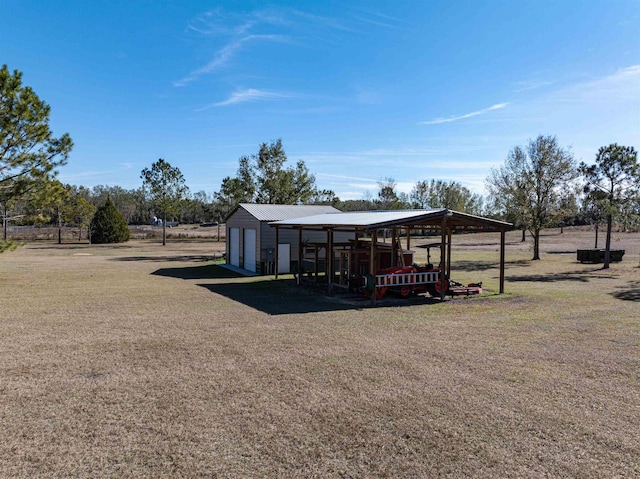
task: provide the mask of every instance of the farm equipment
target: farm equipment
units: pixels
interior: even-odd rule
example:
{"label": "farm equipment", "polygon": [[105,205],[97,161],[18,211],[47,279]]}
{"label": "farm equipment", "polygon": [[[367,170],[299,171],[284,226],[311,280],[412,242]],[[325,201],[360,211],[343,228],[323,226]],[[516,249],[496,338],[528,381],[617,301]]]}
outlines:
{"label": "farm equipment", "polygon": [[376,299],[381,299],[388,291],[393,292],[404,298],[420,293],[427,292],[434,297],[440,297],[444,283],[445,294],[450,296],[459,295],[474,295],[482,293],[482,283],[471,283],[466,286],[460,283],[451,280],[445,276],[444,281],[440,279],[441,270],[428,263],[423,267],[414,264],[410,266],[398,266],[384,269],[377,272],[374,279],[371,275],[364,275],[364,291],[367,296],[375,289]]}

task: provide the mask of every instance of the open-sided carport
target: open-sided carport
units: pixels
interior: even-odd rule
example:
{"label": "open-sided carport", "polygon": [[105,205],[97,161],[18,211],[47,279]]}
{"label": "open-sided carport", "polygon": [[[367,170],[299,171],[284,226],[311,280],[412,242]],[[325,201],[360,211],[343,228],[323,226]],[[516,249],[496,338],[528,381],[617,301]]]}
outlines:
{"label": "open-sided carport", "polygon": [[[499,292],[504,294],[505,264],[505,232],[511,228],[513,224],[445,209],[435,210],[408,210],[351,212],[323,214],[273,222],[269,224],[275,228],[277,238],[280,229],[294,229],[298,230],[299,248],[298,264],[303,264],[302,231],[326,231],[327,258],[334,258],[334,247],[333,238],[334,232],[343,231],[354,232],[357,238],[366,234],[370,234],[369,272],[374,275],[379,265],[376,264],[379,246],[378,241],[378,231],[390,229],[392,233],[392,243],[394,250],[398,247],[399,231],[405,230],[407,249],[410,250],[411,230],[423,230],[440,231],[440,270],[450,277],[451,237],[454,232],[493,232],[500,233],[500,269]],[[332,291],[332,283],[334,276],[334,261],[327,261],[326,270],[330,291]],[[444,275],[439,274],[441,300],[445,298]],[[375,290],[371,295],[371,302],[376,303]],[[396,250],[391,257],[396,258]],[[275,274],[277,279],[278,273],[276,268]]]}

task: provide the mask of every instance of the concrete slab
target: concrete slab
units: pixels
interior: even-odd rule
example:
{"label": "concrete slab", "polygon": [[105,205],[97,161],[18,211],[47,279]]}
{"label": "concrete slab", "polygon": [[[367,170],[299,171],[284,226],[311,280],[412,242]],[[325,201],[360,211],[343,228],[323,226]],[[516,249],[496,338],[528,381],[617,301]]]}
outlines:
{"label": "concrete slab", "polygon": [[244,276],[251,277],[258,276],[258,274],[245,269],[241,268],[228,264],[221,264],[220,266],[228,270],[236,273],[241,274]]}

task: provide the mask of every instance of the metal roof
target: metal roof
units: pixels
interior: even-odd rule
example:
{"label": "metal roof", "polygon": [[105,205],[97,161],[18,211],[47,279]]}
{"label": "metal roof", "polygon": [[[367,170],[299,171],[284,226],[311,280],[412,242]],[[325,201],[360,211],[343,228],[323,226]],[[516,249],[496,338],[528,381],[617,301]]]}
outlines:
{"label": "metal roof", "polygon": [[509,223],[458,212],[446,209],[439,209],[435,210],[403,210],[381,211],[368,211],[320,214],[271,222],[271,226],[294,228],[299,227],[312,229],[319,228],[348,228],[369,231],[383,228],[405,226],[440,225],[443,219],[446,219],[447,223],[457,229],[474,229],[488,231],[497,231],[509,229],[513,226]]}
{"label": "metal roof", "polygon": [[322,205],[290,205],[268,204],[262,204],[242,203],[238,206],[244,209],[250,214],[260,221],[264,221],[269,222],[281,220],[289,220],[301,217],[308,217],[314,215],[319,215],[337,213],[341,212],[332,206]]}

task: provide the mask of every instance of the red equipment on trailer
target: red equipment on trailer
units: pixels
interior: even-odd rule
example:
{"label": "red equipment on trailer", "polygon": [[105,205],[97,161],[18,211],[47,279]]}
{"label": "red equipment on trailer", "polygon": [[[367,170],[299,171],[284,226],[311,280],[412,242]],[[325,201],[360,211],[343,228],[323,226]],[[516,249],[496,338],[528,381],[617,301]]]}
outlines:
{"label": "red equipment on trailer", "polygon": [[[387,268],[376,273],[375,280],[369,275],[365,275],[365,294],[370,294],[371,288],[375,287],[376,299],[381,299],[389,291],[395,292],[402,297],[407,297],[418,293],[427,292],[434,297],[441,297],[442,283],[440,279],[441,270],[428,263],[424,268],[414,264],[410,266],[400,266]],[[445,276],[444,281],[445,295],[474,295],[482,293],[481,283],[472,283],[466,286],[451,280]]]}

